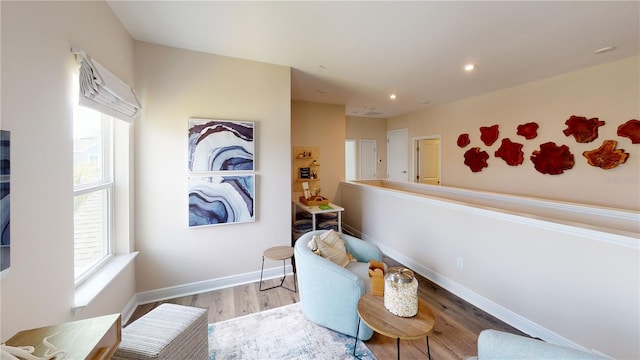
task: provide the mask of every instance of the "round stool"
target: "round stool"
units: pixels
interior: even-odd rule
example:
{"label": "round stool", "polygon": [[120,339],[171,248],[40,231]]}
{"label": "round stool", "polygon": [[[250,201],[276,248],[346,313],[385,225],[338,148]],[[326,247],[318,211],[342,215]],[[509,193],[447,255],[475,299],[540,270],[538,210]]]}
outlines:
{"label": "round stool", "polygon": [[[259,290],[263,291],[279,287],[282,287],[288,290],[293,292],[297,292],[297,288],[295,276],[295,268],[294,271],[294,289],[289,288],[283,285],[286,277],[286,259],[291,259],[291,263],[293,268],[293,259],[294,251],[293,247],[289,246],[276,246],[267,249],[263,252],[261,273]],[[279,285],[274,286],[264,289],[262,287],[263,283],[263,279],[264,265],[265,257],[274,260],[283,260],[283,276]]]}

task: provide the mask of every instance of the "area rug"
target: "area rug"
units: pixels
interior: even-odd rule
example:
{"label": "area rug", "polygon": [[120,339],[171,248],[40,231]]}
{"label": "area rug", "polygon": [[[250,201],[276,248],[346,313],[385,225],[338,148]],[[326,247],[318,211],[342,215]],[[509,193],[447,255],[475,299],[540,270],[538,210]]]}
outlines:
{"label": "area rug", "polygon": [[[246,360],[250,359],[261,360],[275,359],[279,360],[296,359],[329,359],[334,360],[353,359],[354,338],[325,328],[308,321],[303,314],[300,303],[293,304],[209,325],[209,360],[225,360],[229,359]],[[375,360],[374,356],[362,341],[358,340],[355,354],[362,359]]]}

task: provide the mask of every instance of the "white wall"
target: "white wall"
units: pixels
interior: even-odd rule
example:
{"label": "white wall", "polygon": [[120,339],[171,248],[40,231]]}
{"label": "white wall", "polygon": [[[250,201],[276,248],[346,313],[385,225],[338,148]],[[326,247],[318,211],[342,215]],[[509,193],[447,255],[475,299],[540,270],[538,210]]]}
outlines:
{"label": "white wall", "polygon": [[82,48],[125,81],[133,83],[134,52],[133,41],[104,2],[13,2],[1,1],[2,59],[1,128],[11,131],[11,224],[12,258],[10,270],[1,277],[1,328],[0,339],[5,340],[20,330],[93,316],[120,312],[135,294],[133,266],[126,269],[101,294],[101,298],[73,317],[71,309],[74,303],[73,244],[73,174],[71,80],[72,74],[77,65],[70,51],[71,46]]}
{"label": "white wall", "polygon": [[[396,117],[388,120],[388,130],[408,128],[410,138],[429,135],[441,135],[442,159],[442,184],[449,186],[513,194],[634,210],[640,210],[640,144],[632,144],[628,138],[617,136],[617,127],[630,119],[640,119],[640,59],[638,56],[506,89]],[[530,159],[531,154],[541,143],[552,141],[559,145],[566,144],[574,155],[575,166],[561,175],[545,175],[536,171]],[[610,170],[604,170],[588,165],[582,153],[599,147],[605,139],[618,140],[618,147],[630,154],[625,164]],[[591,143],[579,144],[571,137],[566,137],[562,131],[566,128],[565,121],[572,115],[595,117],[606,122],[599,130],[599,137]],[[506,137],[523,144],[524,160],[522,165],[515,167],[507,165],[502,159],[494,157],[494,152],[500,147],[501,139]],[[490,154],[488,167],[474,174],[464,163],[464,152],[475,145]],[[489,148],[480,141],[479,127],[499,124],[500,135],[498,140]],[[537,139],[528,140],[516,134],[517,125],[536,121],[540,126]],[[462,150],[456,145],[458,134],[470,133],[471,144]]]}
{"label": "white wall", "polygon": [[[349,183],[341,183],[341,205],[345,207],[344,220],[345,227],[378,244],[385,253],[452,292],[529,334],[556,343],[593,349],[618,359],[636,359],[640,357],[640,271],[640,254],[637,242],[638,233],[625,236],[590,230],[589,225],[576,226],[544,221],[540,216],[522,216],[512,212],[499,212],[490,207],[481,207],[431,196],[413,195],[397,191]],[[598,216],[598,208],[586,213],[581,216]],[[457,267],[458,258],[463,258],[463,270]],[[482,197],[489,200],[485,192]]]}
{"label": "white wall", "polygon": [[[145,111],[136,128],[136,248],[140,253],[136,260],[137,291],[144,292],[260,271],[262,251],[275,245],[289,245],[291,240],[290,68],[155,45],[136,41],[136,90]],[[190,117],[250,121],[255,121],[256,151],[256,222],[248,223],[188,228],[187,165],[187,121]],[[267,264],[268,267],[282,264]]]}

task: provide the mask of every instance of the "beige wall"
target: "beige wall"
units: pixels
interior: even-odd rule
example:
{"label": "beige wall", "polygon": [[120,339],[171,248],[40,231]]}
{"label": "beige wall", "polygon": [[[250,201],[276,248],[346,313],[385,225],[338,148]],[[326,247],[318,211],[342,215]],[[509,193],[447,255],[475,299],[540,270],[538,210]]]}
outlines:
{"label": "beige wall", "polygon": [[[382,161],[377,161],[376,173],[378,174],[377,178],[386,178],[387,161],[386,158],[386,139],[387,119],[371,118],[348,116],[346,118],[346,139],[365,140],[376,140],[377,144],[377,158]],[[358,141],[356,148],[357,175],[360,175],[360,146]]]}
{"label": "beige wall", "polygon": [[[616,135],[617,126],[631,119],[640,119],[640,65],[638,56],[567,74],[439,106],[389,119],[388,130],[409,128],[409,138],[428,135],[442,135],[442,181],[443,185],[596,205],[636,210],[640,210],[640,145],[632,144],[630,140]],[[557,145],[566,144],[574,155],[575,165],[573,169],[556,176],[542,174],[535,170],[529,156],[540,144],[553,140]],[[605,139],[618,140],[618,147],[630,154],[627,163],[610,170],[604,170],[588,165],[582,153],[599,147]],[[599,137],[591,143],[579,144],[571,137],[566,137],[562,132],[566,127],[563,123],[572,115],[597,117],[607,123],[599,129]],[[519,167],[508,166],[503,160],[493,156],[505,136],[524,145],[525,162]],[[472,173],[464,163],[464,151],[476,145],[489,153],[489,166],[479,173]],[[479,139],[479,127],[499,124],[500,137],[492,146],[486,147]],[[537,139],[528,140],[515,134],[517,125],[536,121],[540,126]],[[461,149],[455,144],[460,133],[470,133],[471,143],[467,148]]]}
{"label": "beige wall", "polygon": [[[344,151],[345,133],[345,106],[295,101],[291,101],[291,147],[306,146],[320,147],[320,182],[321,194],[333,201],[340,181],[344,180],[345,174],[345,155]],[[297,198],[300,193],[293,193],[292,198]],[[291,181],[294,182],[294,174],[291,172]]]}
{"label": "beige wall", "polygon": [[133,83],[134,52],[132,39],[104,2],[13,2],[1,1],[2,88],[1,128],[11,131],[11,217],[12,257],[11,268],[3,273],[0,285],[1,293],[1,339],[5,340],[20,330],[93,316],[121,312],[135,293],[133,265],[126,269],[100,294],[101,298],[82,310],[74,318],[71,309],[74,304],[73,244],[73,188],[72,109],[71,100],[72,74],[79,68],[70,50],[71,46],[82,48],[125,81]]}
{"label": "beige wall", "polygon": [[[260,271],[262,253],[267,247],[290,244],[291,235],[290,130],[290,68],[155,45],[136,41],[136,86],[139,98],[145,110],[136,128],[136,249],[141,252],[136,260],[137,290],[141,292]],[[187,165],[187,122],[190,117],[250,121],[255,122],[256,152],[256,222],[248,223],[188,228]]]}

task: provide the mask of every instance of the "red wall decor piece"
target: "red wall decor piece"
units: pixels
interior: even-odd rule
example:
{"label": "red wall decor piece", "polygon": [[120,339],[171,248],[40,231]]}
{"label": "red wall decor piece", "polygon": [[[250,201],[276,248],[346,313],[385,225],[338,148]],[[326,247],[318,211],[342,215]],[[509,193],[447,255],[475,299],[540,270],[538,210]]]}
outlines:
{"label": "red wall decor piece", "polygon": [[540,150],[534,150],[530,158],[533,163],[536,170],[544,174],[556,175],[561,174],[566,170],[570,169],[575,165],[573,153],[571,153],[566,145],[558,146],[553,142],[548,142],[540,145]]}
{"label": "red wall decor piece", "polygon": [[626,122],[618,127],[617,131],[617,135],[630,138],[633,144],[640,143],[640,121],[636,119],[631,119]]}
{"label": "red wall decor piece", "polygon": [[620,164],[625,163],[629,155],[628,153],[625,153],[624,149],[615,149],[618,141],[612,140],[605,140],[601,146],[597,149],[583,152],[583,155],[587,160],[590,165],[606,170],[614,168]]}
{"label": "red wall decor piece", "polygon": [[464,133],[466,134],[460,134],[457,140],[457,145],[461,148],[463,148],[470,144],[470,141],[469,134]]}
{"label": "red wall decor piece", "polygon": [[525,137],[525,139],[529,140],[537,137],[537,130],[540,126],[536,123],[534,122],[530,122],[528,123],[522,124],[517,127],[517,135],[519,135]]}
{"label": "red wall decor piece", "polygon": [[524,159],[524,155],[522,151],[523,145],[518,143],[513,143],[510,139],[506,138],[502,140],[501,145],[494,155],[497,157],[502,158],[508,165],[515,166],[522,164]]}
{"label": "red wall decor piece", "polygon": [[464,164],[470,168],[472,172],[480,172],[483,168],[488,167],[487,161],[490,155],[485,151],[480,151],[480,147],[473,147],[465,152],[464,156],[465,158]]}
{"label": "red wall decor piece", "polygon": [[568,127],[562,132],[567,136],[573,135],[577,143],[586,143],[590,142],[594,140],[598,137],[598,132],[597,128],[605,124],[605,122],[597,119],[599,118],[594,118],[588,119],[584,117],[572,115],[570,118],[565,121],[565,125]]}
{"label": "red wall decor piece", "polygon": [[491,146],[498,138],[499,133],[498,126],[499,125],[494,125],[490,127],[480,127],[481,139],[483,143],[487,146]]}

